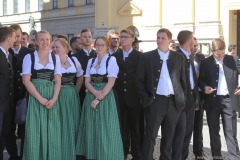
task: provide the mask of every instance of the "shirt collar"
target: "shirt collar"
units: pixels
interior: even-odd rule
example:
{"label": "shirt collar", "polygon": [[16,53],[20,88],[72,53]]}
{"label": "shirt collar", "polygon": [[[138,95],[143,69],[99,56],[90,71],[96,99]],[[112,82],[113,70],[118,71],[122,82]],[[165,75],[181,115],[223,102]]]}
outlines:
{"label": "shirt collar", "polygon": [[89,51],[85,49],[83,49],[87,56],[90,56],[90,52],[93,50],[91,48]]}
{"label": "shirt collar", "polygon": [[167,60],[169,56],[169,50],[165,53],[158,49],[157,49],[161,59],[163,60]]}
{"label": "shirt collar", "polygon": [[15,50],[15,48],[11,48],[14,52],[14,54],[19,54],[20,48],[21,50],[21,44],[18,50]]}
{"label": "shirt collar", "polygon": [[9,52],[7,50],[6,52],[4,48],[0,46],[0,49],[3,51],[7,58],[8,58]]}
{"label": "shirt collar", "polygon": [[108,53],[111,55],[117,51],[115,51],[109,48]]}
{"label": "shirt collar", "polygon": [[186,55],[187,59],[191,59],[190,58],[191,53],[189,53],[182,48],[180,46],[180,48],[185,55]]}
{"label": "shirt collar", "polygon": [[223,64],[223,61],[224,57],[220,60],[218,60],[213,56],[217,64]]}
{"label": "shirt collar", "polygon": [[131,52],[132,52],[133,48],[132,48],[127,52],[123,51],[123,53],[125,57],[128,57]]}

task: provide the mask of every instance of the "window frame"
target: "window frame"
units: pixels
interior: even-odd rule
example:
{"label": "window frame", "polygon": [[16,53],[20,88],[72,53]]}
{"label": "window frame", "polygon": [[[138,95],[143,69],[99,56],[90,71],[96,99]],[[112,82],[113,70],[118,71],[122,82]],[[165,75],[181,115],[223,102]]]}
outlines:
{"label": "window frame", "polygon": [[[7,0],[3,0],[3,15],[7,15]],[[4,3],[4,2],[6,2]],[[6,4],[4,5],[4,4]],[[5,11],[6,11],[6,12]]]}
{"label": "window frame", "polygon": [[[43,4],[44,6],[43,0],[38,0],[38,11],[42,11],[44,7]],[[40,6],[41,3],[41,8]]]}
{"label": "window frame", "polygon": [[[25,0],[25,10],[26,14],[28,12],[30,12],[30,7],[30,0]],[[29,7],[28,9],[29,9],[27,12],[27,6],[28,7]],[[29,2],[28,6],[27,5],[27,2]]]}
{"label": "window frame", "polygon": [[68,7],[71,7],[75,5],[74,2],[74,0],[68,0]]}
{"label": "window frame", "polygon": [[95,0],[86,0],[86,4],[95,4]]}
{"label": "window frame", "polygon": [[[58,0],[54,0],[52,1],[53,9],[57,9],[58,7]],[[56,4],[56,5],[55,6],[55,4]]]}
{"label": "window frame", "polygon": [[13,14],[18,14],[18,0],[13,0]]}

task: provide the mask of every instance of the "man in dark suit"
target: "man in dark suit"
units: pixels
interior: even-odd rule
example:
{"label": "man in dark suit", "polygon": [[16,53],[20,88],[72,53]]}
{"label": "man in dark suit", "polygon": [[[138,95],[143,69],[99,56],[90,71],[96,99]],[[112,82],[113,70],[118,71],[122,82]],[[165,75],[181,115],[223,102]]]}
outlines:
{"label": "man in dark suit", "polygon": [[187,30],[184,30],[180,31],[177,37],[178,40],[180,45],[180,48],[177,52],[181,53],[184,56],[185,60],[185,70],[187,89],[187,95],[186,93],[187,100],[183,110],[179,118],[176,128],[173,140],[172,151],[172,158],[175,160],[184,160],[188,158],[189,146],[192,134],[193,129],[194,121],[195,108],[199,108],[198,104],[199,100],[199,95],[198,90],[197,79],[194,67],[193,59],[190,58],[191,53],[191,49],[193,48],[194,37],[192,32]]}
{"label": "man in dark suit", "polygon": [[112,56],[116,57],[117,62],[119,69],[118,77],[115,82],[114,89],[116,89],[117,94],[120,105],[120,117],[122,129],[122,134],[124,149],[125,158],[129,151],[129,146],[126,146],[126,142],[128,145],[128,136],[130,131],[131,147],[131,153],[134,160],[138,160],[140,157],[140,143],[139,124],[141,107],[139,94],[138,94],[135,79],[136,81],[136,73],[139,60],[141,53],[137,51],[132,48],[132,43],[134,40],[134,34],[130,29],[125,29],[120,32],[120,41],[122,46],[122,50],[120,50],[112,54]]}
{"label": "man in dark suit", "polygon": [[4,160],[3,159],[4,141],[7,135],[8,135],[9,129],[11,125],[11,119],[14,102],[13,79],[13,73],[11,61],[12,61],[11,55],[9,55],[8,50],[8,49],[13,47],[13,43],[15,42],[15,30],[9,27],[1,27],[0,30],[0,82],[0,86],[1,90],[0,91],[0,135],[0,160]]}
{"label": "man in dark suit", "polygon": [[[14,106],[12,114],[11,125],[8,135],[5,140],[5,142],[6,148],[10,156],[10,160],[19,158],[16,144],[16,140],[15,131],[16,131],[15,116],[16,109],[15,107],[18,101],[23,98],[26,93],[26,90],[22,82],[22,78],[20,74],[22,71],[22,66],[23,60],[25,56],[26,55],[35,51],[22,46],[21,45],[21,41],[22,31],[21,27],[17,24],[14,24],[10,26],[10,27],[15,30],[16,40],[13,45],[13,47],[8,50],[12,57],[13,70],[14,76]],[[22,157],[25,132],[25,124],[21,124],[23,125],[18,125],[18,135],[21,139],[21,155]]]}
{"label": "man in dark suit", "polygon": [[[82,49],[78,52],[72,55],[75,56],[77,58],[80,63],[82,68],[84,72],[85,73],[86,73],[87,63],[88,65],[88,60],[94,57],[96,57],[96,52],[91,48],[92,40],[92,36],[91,32],[88,28],[81,30],[80,38],[82,42]],[[79,93],[81,105],[82,106],[86,93],[86,88],[83,79],[83,83]]]}
{"label": "man in dark suit", "polygon": [[171,151],[173,138],[176,125],[181,112],[185,105],[186,86],[185,65],[185,60],[184,55],[173,51],[169,51],[168,47],[172,39],[172,33],[167,29],[163,28],[157,31],[157,42],[158,48],[152,51],[142,54],[140,60],[138,67],[136,79],[138,90],[141,96],[146,122],[146,133],[144,137],[143,144],[141,152],[141,160],[152,160],[155,142],[155,138],[157,137],[159,128],[161,124],[161,132],[162,136],[160,149],[161,155],[160,159],[165,160],[171,160],[172,158]]}
{"label": "man in dark suit", "polygon": [[238,79],[240,72],[240,62],[237,56],[233,56],[225,55],[225,43],[221,38],[217,38],[212,40],[212,56],[209,57],[201,61],[199,78],[198,80],[199,86],[205,93],[203,106],[206,111],[208,125],[209,127],[211,149],[212,153],[213,159],[224,159],[221,154],[221,141],[219,133],[220,128],[219,119],[221,114],[223,129],[227,145],[229,155],[229,159],[234,160],[240,159],[240,155],[238,143],[236,135],[237,133],[237,118],[236,111],[239,112],[240,108],[239,100],[240,90]]}
{"label": "man in dark suit", "polygon": [[[203,126],[203,112],[204,114],[203,105],[203,98],[204,94],[199,88],[199,109],[196,109],[195,112],[194,124],[193,135],[193,152],[197,160],[204,159],[203,154],[203,136],[202,132]],[[194,65],[197,77],[198,79],[199,75],[199,69],[201,62],[201,60],[205,59],[205,56],[201,53],[198,52],[198,42],[196,38],[194,36],[194,47],[191,52],[194,60]]]}
{"label": "man in dark suit", "polygon": [[72,57],[72,55],[76,53],[82,49],[82,43],[80,37],[72,37],[70,41],[70,44],[72,51],[69,51],[68,53],[68,57]]}

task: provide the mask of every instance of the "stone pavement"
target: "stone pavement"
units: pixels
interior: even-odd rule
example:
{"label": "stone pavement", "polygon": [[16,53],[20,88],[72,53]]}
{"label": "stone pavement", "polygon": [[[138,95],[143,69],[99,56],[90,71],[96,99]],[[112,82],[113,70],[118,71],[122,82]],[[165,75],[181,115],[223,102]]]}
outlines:
{"label": "stone pavement", "polygon": [[[206,157],[208,160],[212,160],[212,157],[210,147],[210,140],[209,131],[207,123],[206,117],[204,114],[203,129],[203,139],[204,153]],[[228,155],[227,148],[226,144],[222,127],[222,125],[220,125],[221,127],[220,133],[222,145],[222,155],[224,158],[224,160],[229,160]],[[155,160],[159,160],[158,159],[160,155],[160,140],[161,130],[159,130],[158,135],[158,136],[156,139],[156,143],[154,152],[153,157]],[[187,160],[194,160],[195,158],[195,157],[192,150],[193,150],[192,147],[193,144],[191,143],[193,142],[191,139],[189,150],[189,156]],[[238,117],[237,128],[237,138],[240,145],[240,120]],[[129,154],[128,160],[132,159],[131,158],[131,156]],[[221,119],[220,122],[221,124]]]}
{"label": "stone pavement", "polygon": [[[209,132],[207,123],[206,116],[204,116],[203,129],[203,137],[204,153],[207,159],[210,160],[212,159],[211,153],[210,146]],[[221,126],[220,135],[221,135],[222,149],[222,156],[227,160],[229,160],[227,150],[227,148],[223,132],[222,128],[222,124]],[[154,154],[153,156],[155,160],[159,160],[158,159],[160,155],[160,136],[161,130],[159,130],[159,134],[157,138],[156,137],[156,142]],[[189,151],[189,156],[187,160],[194,160],[195,157],[192,151],[192,139],[190,144]],[[237,135],[238,141],[240,145],[240,120],[238,117],[237,128],[238,133]],[[4,160],[8,160],[9,156],[7,152],[8,151],[4,151]],[[20,149],[20,140],[17,140],[17,144],[19,149]],[[131,158],[130,154],[128,157],[128,160],[132,159]],[[221,119],[220,122],[221,124]],[[19,151],[20,153],[20,150]]]}

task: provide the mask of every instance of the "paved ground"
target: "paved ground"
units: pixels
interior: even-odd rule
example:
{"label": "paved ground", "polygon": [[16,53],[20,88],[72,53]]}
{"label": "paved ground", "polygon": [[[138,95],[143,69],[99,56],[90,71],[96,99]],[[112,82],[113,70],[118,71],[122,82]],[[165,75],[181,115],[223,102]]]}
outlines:
{"label": "paved ground", "polygon": [[[206,118],[204,115],[203,130],[203,135],[204,149],[204,153],[207,159],[210,160],[212,159],[211,153],[210,146],[209,132],[207,123]],[[227,150],[227,148],[223,132],[222,128],[221,126],[220,136],[221,134],[222,148],[222,152],[223,158],[224,156],[226,160],[229,160]],[[160,129],[159,131],[159,135],[156,139],[156,142],[154,154],[153,156],[155,160],[159,160],[158,159],[160,155]],[[190,148],[189,156],[187,160],[193,160],[195,157],[192,151],[192,139],[191,141],[190,146],[189,150]],[[238,133],[237,135],[239,144],[240,144],[240,119],[238,119],[237,127]],[[9,156],[7,152],[8,151],[4,151],[4,160],[8,160]],[[20,140],[17,140],[18,148],[20,149]],[[131,158],[131,156],[129,154],[128,160],[132,159]],[[18,151],[20,152],[20,150]],[[221,120],[220,121],[221,123]]]}

